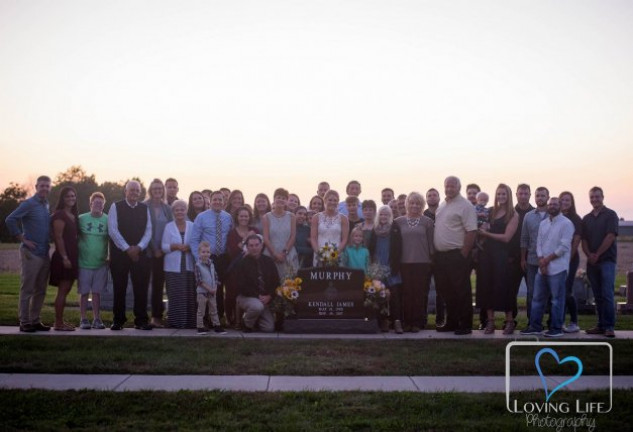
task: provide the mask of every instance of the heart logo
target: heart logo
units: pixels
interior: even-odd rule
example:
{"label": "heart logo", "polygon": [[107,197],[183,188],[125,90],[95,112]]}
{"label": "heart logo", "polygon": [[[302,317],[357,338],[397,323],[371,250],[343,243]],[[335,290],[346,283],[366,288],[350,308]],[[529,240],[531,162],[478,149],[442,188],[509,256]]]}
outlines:
{"label": "heart logo", "polygon": [[[561,360],[556,352],[550,348],[542,348],[537,354],[535,358],[535,364],[546,394],[546,402],[560,389],[580,378],[583,370],[583,364],[581,360],[574,356],[567,356]],[[547,385],[546,379],[540,367],[540,359],[542,355],[547,353],[554,357],[559,365],[569,362],[575,362],[578,366],[578,370],[575,375],[559,384],[550,392]]]}

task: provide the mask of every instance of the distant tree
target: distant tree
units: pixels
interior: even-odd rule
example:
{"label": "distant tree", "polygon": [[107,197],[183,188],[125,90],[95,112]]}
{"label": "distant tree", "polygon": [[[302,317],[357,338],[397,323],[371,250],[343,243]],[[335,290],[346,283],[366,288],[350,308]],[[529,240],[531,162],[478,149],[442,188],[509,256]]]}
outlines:
{"label": "distant tree", "polygon": [[77,201],[79,213],[83,213],[89,211],[89,198],[92,193],[99,189],[94,174],[88,175],[82,167],[78,165],[73,165],[65,171],[58,174],[54,180],[49,199],[52,211],[57,204],[61,190],[64,186],[71,186],[75,188],[77,192]]}
{"label": "distant tree", "polygon": [[107,212],[111,204],[124,198],[124,182],[115,182],[107,181],[99,184],[98,190],[103,193],[106,199],[106,206],[105,211]]}
{"label": "distant tree", "polygon": [[20,202],[27,198],[28,193],[26,188],[14,182],[10,182],[9,186],[0,194],[0,241],[5,242],[15,242],[15,238],[9,235],[5,222],[6,217],[17,208]]}

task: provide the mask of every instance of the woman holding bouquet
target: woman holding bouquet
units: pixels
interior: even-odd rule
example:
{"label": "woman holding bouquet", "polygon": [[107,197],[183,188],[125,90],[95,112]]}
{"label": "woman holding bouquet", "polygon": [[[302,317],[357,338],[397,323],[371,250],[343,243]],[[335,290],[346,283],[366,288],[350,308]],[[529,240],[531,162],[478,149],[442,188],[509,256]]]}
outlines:
{"label": "woman holding bouquet", "polygon": [[347,244],[349,232],[349,222],[346,216],[338,213],[339,194],[334,190],[329,189],[326,193],[324,197],[325,210],[313,216],[311,226],[311,239],[312,247],[315,252],[314,265],[324,264],[319,259],[319,252],[327,243],[331,246],[336,246],[339,252],[343,250]]}
{"label": "woman holding bouquet", "polygon": [[[403,334],[402,317],[402,281],[400,273],[402,246],[402,239],[399,225],[393,223],[393,211],[388,205],[384,205],[379,208],[377,221],[371,233],[369,244],[370,256],[373,262],[389,268],[389,275],[384,283],[390,292],[390,299],[389,303],[390,317],[393,322],[394,331],[399,334]],[[384,319],[381,323],[381,330],[386,332],[389,328],[389,321]]]}

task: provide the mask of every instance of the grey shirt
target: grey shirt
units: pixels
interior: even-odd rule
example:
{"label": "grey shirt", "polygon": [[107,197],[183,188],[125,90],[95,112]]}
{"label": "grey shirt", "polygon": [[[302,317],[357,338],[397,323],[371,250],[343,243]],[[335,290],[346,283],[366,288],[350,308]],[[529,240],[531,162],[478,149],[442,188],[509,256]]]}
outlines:
{"label": "grey shirt", "polygon": [[433,221],[429,218],[425,216],[420,216],[418,224],[410,227],[407,216],[401,216],[393,221],[400,227],[402,242],[402,252],[401,263],[431,263],[434,252],[434,228]]}
{"label": "grey shirt", "polygon": [[538,232],[540,224],[547,216],[547,211],[539,213],[536,208],[526,214],[523,223],[521,231],[520,246],[523,249],[527,249],[527,264],[538,266],[539,262],[537,254],[537,244]]}

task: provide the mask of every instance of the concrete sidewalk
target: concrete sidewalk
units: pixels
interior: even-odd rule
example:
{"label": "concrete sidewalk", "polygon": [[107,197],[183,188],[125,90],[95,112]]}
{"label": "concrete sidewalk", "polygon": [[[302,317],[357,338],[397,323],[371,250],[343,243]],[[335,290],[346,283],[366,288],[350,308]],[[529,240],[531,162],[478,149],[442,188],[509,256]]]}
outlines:
{"label": "concrete sidewalk", "polygon": [[511,335],[503,335],[501,330],[497,330],[493,335],[485,335],[481,330],[474,330],[471,335],[458,336],[450,332],[438,332],[434,330],[423,330],[418,333],[412,333],[396,334],[392,332],[369,334],[287,334],[282,332],[268,333],[247,333],[227,328],[227,335],[217,335],[212,332],[204,336],[197,336],[195,329],[154,329],[150,331],[137,330],[133,328],[126,328],[121,331],[112,331],[108,329],[100,330],[83,330],[79,329],[69,332],[59,332],[52,330],[48,332],[21,333],[18,326],[0,326],[0,335],[22,335],[26,337],[37,336],[47,336],[51,337],[64,336],[136,337],[214,337],[255,339],[319,339],[374,340],[423,340],[427,339],[496,340],[507,340],[508,342],[516,340],[531,341],[537,340],[546,341],[571,340],[606,342],[619,339],[633,339],[633,331],[616,331],[616,339],[610,339],[600,335],[588,335],[583,331],[576,333],[566,334],[560,338],[547,338],[543,336],[521,336],[518,331]]}
{"label": "concrete sidewalk", "polygon": [[[102,391],[139,391],[143,390],[162,391],[209,391],[213,390],[254,392],[301,391],[369,391],[452,392],[477,393],[486,392],[502,393],[506,391],[505,376],[449,376],[439,377],[417,376],[268,376],[255,375],[235,376],[189,375],[168,376],[164,375],[89,375],[55,374],[0,374],[0,389],[42,389],[59,391],[84,389]],[[565,388],[572,391],[609,389],[609,376],[583,376]],[[516,391],[544,390],[539,376],[512,376],[509,389]],[[613,381],[613,389],[633,389],[633,376],[614,376]],[[570,377],[547,377],[549,388],[554,387]]]}

